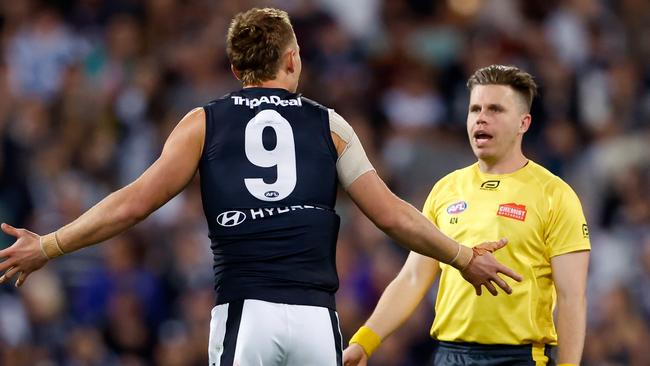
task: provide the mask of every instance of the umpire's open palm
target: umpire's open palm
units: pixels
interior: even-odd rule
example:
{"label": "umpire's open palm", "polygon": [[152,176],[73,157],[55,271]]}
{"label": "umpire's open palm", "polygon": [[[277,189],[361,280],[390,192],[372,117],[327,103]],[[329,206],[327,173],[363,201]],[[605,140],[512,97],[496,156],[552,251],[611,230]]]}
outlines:
{"label": "umpire's open palm", "polygon": [[493,283],[502,288],[506,293],[511,294],[513,289],[497,274],[501,273],[519,282],[523,279],[522,276],[513,271],[513,270],[498,262],[492,253],[497,250],[504,247],[507,243],[507,239],[502,239],[497,242],[487,242],[473,248],[474,255],[468,266],[460,272],[463,278],[472,284],[475,288],[476,294],[480,296],[482,292],[480,287],[485,286],[492,295],[496,296],[498,293]]}
{"label": "umpire's open palm", "polygon": [[0,278],[0,284],[12,278],[15,274],[20,273],[16,285],[17,287],[22,285],[29,274],[43,267],[48,261],[40,246],[40,236],[25,229],[17,229],[7,224],[2,223],[1,228],[3,232],[16,238],[16,240],[12,246],[0,251],[0,273],[4,273]]}

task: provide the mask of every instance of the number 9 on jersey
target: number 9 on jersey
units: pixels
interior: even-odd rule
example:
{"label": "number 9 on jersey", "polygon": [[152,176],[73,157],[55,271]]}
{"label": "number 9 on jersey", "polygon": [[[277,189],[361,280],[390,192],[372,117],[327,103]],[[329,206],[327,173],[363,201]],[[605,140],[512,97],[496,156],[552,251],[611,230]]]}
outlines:
{"label": "number 9 on jersey", "polygon": [[[264,110],[259,113],[248,122],[245,131],[245,153],[248,160],[254,165],[265,168],[277,167],[277,178],[275,182],[269,184],[264,182],[263,178],[245,178],[244,182],[247,189],[253,196],[262,201],[278,201],[284,199],[292,193],[296,185],[296,167],[295,146],[293,133],[290,123],[275,110]],[[276,146],[268,151],[263,145],[263,130],[268,127],[273,129],[276,137]]]}

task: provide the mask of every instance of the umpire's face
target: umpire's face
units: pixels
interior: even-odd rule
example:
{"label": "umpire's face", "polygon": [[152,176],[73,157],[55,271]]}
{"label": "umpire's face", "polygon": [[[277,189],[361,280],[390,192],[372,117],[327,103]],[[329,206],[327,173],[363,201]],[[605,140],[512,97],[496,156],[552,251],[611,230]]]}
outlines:
{"label": "umpire's face", "polygon": [[514,89],[506,85],[476,85],[471,91],[467,122],[467,127],[470,144],[477,159],[492,163],[497,163],[506,159],[512,154],[521,153],[521,143],[523,135],[529,127],[531,119],[524,100]]}

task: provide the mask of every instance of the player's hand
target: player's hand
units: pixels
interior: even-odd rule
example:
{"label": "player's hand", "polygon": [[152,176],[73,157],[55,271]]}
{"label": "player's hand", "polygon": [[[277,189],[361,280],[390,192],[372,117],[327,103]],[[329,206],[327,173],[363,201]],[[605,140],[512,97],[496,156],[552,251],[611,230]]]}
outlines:
{"label": "player's hand", "polygon": [[366,366],[367,364],[368,358],[364,350],[359,344],[353,343],[346,348],[343,353],[343,366]]}
{"label": "player's hand", "polygon": [[485,286],[490,293],[495,296],[498,294],[497,290],[494,285],[495,284],[501,288],[508,294],[512,294],[512,289],[497,273],[501,273],[519,282],[523,279],[522,276],[497,261],[492,253],[497,250],[504,247],[507,243],[507,239],[502,239],[497,242],[487,242],[473,248],[473,257],[467,267],[460,272],[462,276],[475,287],[476,294],[480,296],[482,292],[482,286]]}
{"label": "player's hand", "polygon": [[41,268],[47,263],[48,259],[42,251],[40,245],[40,236],[25,229],[18,229],[2,222],[1,228],[4,233],[13,236],[17,239],[12,246],[0,251],[0,273],[3,273],[0,277],[0,284],[10,279],[15,275],[19,273],[16,285],[18,287],[22,285],[29,274]]}

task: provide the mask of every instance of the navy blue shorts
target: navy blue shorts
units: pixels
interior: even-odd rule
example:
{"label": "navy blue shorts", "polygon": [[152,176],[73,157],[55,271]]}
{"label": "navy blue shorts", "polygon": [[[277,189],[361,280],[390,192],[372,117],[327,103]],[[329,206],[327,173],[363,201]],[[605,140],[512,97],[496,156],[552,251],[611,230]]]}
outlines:
{"label": "navy blue shorts", "polygon": [[529,344],[527,345],[487,345],[475,343],[445,342],[440,341],[431,361],[431,365],[436,366],[555,366],[556,364],[552,355],[555,347],[547,345],[534,346]]}

